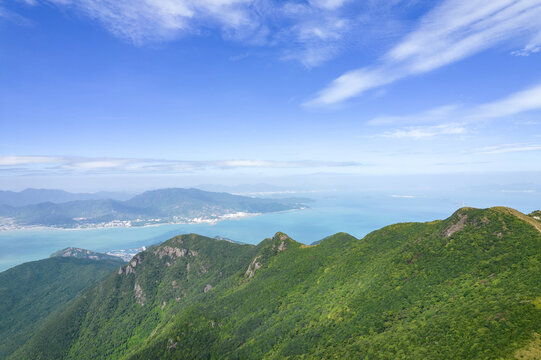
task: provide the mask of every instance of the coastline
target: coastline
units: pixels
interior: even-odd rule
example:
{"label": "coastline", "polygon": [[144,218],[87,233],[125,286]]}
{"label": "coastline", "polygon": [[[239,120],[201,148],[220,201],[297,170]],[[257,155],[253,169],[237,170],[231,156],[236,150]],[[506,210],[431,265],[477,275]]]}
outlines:
{"label": "coastline", "polygon": [[213,217],[206,218],[204,217],[197,217],[180,221],[174,221],[154,223],[146,223],[141,225],[133,224],[132,221],[120,221],[116,220],[108,223],[90,224],[87,226],[69,227],[65,227],[38,225],[25,225],[19,226],[13,225],[13,228],[6,228],[0,225],[0,233],[23,231],[55,231],[60,230],[69,231],[92,230],[108,229],[127,228],[145,228],[169,225],[207,224],[214,225],[221,221],[230,220],[236,220],[268,214],[275,214],[303,210],[307,209],[309,207],[300,207],[302,208],[290,209],[281,211],[262,213],[251,213],[243,212],[229,213]]}

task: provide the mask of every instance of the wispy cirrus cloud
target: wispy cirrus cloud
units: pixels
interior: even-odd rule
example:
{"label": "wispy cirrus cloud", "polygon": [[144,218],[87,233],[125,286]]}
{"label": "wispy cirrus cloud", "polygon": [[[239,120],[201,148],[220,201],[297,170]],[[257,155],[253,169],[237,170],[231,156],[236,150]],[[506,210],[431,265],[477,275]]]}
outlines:
{"label": "wispy cirrus cloud", "polygon": [[2,1],[0,1],[0,20],[4,20],[22,26],[28,26],[32,25],[32,21],[31,21],[25,17],[19,14],[9,10],[2,6]]}
{"label": "wispy cirrus cloud", "polygon": [[[44,5],[58,9],[67,14],[73,13],[90,18],[100,23],[112,34],[140,46],[155,42],[172,41],[189,35],[204,35],[216,31],[221,32],[225,40],[239,42],[246,45],[264,46],[277,52],[280,59],[298,61],[308,68],[318,66],[332,59],[342,52],[367,42],[378,43],[387,42],[381,38],[393,37],[405,21],[402,16],[410,10],[415,2],[401,0],[357,2],[352,0],[151,0],[17,0],[31,6]],[[406,2],[408,6],[399,6]]]}
{"label": "wispy cirrus cloud", "polygon": [[486,119],[501,118],[510,116],[529,111],[541,109],[541,83],[534,86],[512,94],[502,99],[489,103],[481,105],[471,111],[470,117],[474,119]]}
{"label": "wispy cirrus cloud", "polygon": [[289,59],[297,60],[308,67],[312,67],[317,66],[334,57],[339,51],[343,37],[351,30],[351,21],[333,14],[321,15],[322,11],[319,9],[315,11],[309,7],[306,13],[320,13],[311,19],[305,15],[308,19],[301,21],[293,26],[284,33],[286,38],[291,36],[291,32],[295,34],[297,46],[290,47],[286,50],[284,58]]}
{"label": "wispy cirrus cloud", "polygon": [[416,29],[384,55],[377,64],[348,72],[336,79],[305,104],[318,106],[335,104],[361,94],[367,90],[391,83],[408,76],[425,73],[460,60],[509,40],[523,41],[524,37],[541,31],[541,0],[472,0],[468,1],[456,0],[446,0],[423,17]]}
{"label": "wispy cirrus cloud", "polygon": [[223,27],[224,31],[239,31],[257,26],[257,22],[249,7],[252,2],[251,0],[158,0],[42,0],[39,2],[56,5],[61,8],[71,9],[99,21],[116,36],[128,39],[137,44],[163,40],[169,40],[184,32],[197,31],[199,27],[205,24],[212,24],[219,27]]}
{"label": "wispy cirrus cloud", "polygon": [[528,56],[532,54],[537,53],[541,51],[541,30],[537,35],[533,37],[531,41],[523,48],[522,49],[511,52],[512,55],[517,56]]}
{"label": "wispy cirrus cloud", "polygon": [[461,124],[440,124],[442,125],[426,126],[408,127],[404,128],[396,129],[384,132],[383,136],[390,138],[406,138],[417,139],[430,138],[438,136],[447,135],[461,135],[466,134],[467,130],[465,126]]}
{"label": "wispy cirrus cloud", "polygon": [[415,114],[407,115],[391,116],[385,115],[374,118],[366,122],[367,125],[379,126],[382,125],[407,124],[414,123],[424,123],[435,122],[443,120],[447,120],[449,116],[455,114],[460,105],[450,104],[435,108]]}
{"label": "wispy cirrus cloud", "polygon": [[[482,121],[495,119],[508,118],[527,112],[541,110],[541,82],[533,86],[511,94],[503,98],[490,102],[468,107],[452,104],[439,107],[415,114],[388,116],[380,116],[367,121],[366,124],[372,126],[398,126],[398,128],[384,131],[383,136],[394,138],[426,138],[444,135],[462,135],[468,132],[468,128]],[[536,125],[537,122],[530,121],[525,124]]]}
{"label": "wispy cirrus cloud", "polygon": [[0,156],[0,166],[4,167],[7,166],[23,165],[32,164],[51,164],[61,162],[65,159],[61,157],[41,156],[16,156],[6,155],[4,156]]}
{"label": "wispy cirrus cloud", "polygon": [[484,147],[475,149],[476,152],[484,154],[499,154],[517,152],[537,151],[541,151],[541,144],[503,144],[501,145]]}
{"label": "wispy cirrus cloud", "polygon": [[40,156],[26,156],[0,155],[0,169],[5,174],[11,170],[15,173],[60,173],[64,174],[75,173],[93,174],[91,173],[109,174],[113,173],[166,174],[188,173],[216,169],[220,170],[235,169],[309,169],[349,167],[362,166],[363,164],[356,162],[313,161],[309,160],[289,161],[255,160],[227,160],[195,161],[127,158],[94,158],[72,157]]}
{"label": "wispy cirrus cloud", "polygon": [[24,0],[29,6],[52,5],[63,10],[69,10],[93,19],[99,22],[114,35],[139,45],[155,42],[170,41],[182,36],[205,33],[208,29],[221,31],[225,39],[239,41],[253,45],[267,45],[274,48],[278,43],[282,53],[282,58],[296,60],[308,67],[317,66],[332,58],[339,52],[346,37],[352,30],[352,23],[359,12],[369,12],[373,5],[366,5],[350,13],[345,7],[355,2],[348,0],[312,0],[308,1],[248,0]]}

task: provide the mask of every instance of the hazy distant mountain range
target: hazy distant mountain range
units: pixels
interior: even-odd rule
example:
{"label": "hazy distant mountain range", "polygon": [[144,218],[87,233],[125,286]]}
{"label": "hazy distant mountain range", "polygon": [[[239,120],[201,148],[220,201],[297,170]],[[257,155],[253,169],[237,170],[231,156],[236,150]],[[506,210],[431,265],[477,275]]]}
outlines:
{"label": "hazy distant mountain range", "polygon": [[113,192],[79,193],[71,193],[63,190],[47,189],[34,189],[30,188],[19,192],[9,191],[0,191],[0,205],[7,205],[17,207],[47,202],[56,203],[62,203],[71,201],[90,200],[98,200],[109,199],[122,201],[130,199],[134,195],[129,193]]}
{"label": "hazy distant mountain range", "polygon": [[[0,309],[10,316],[0,317],[0,357],[17,360],[24,359],[335,359],[541,359],[541,211],[528,216],[510,208],[497,207],[488,209],[461,208],[447,219],[423,223],[406,223],[390,225],[359,239],[345,233],[332,235],[311,246],[302,245],[281,232],[255,245],[243,245],[193,234],[177,236],[159,245],[151,246],[124,265],[74,258],[55,258],[21,265],[0,274]],[[83,291],[80,276],[85,276],[88,286]],[[98,266],[110,274],[105,278],[98,270]]]}
{"label": "hazy distant mountain range", "polygon": [[[19,193],[3,192],[0,197],[0,229],[11,229],[26,226],[47,226],[69,228],[104,226],[142,226],[152,224],[215,221],[227,218],[252,214],[274,212],[303,208],[302,199],[267,199],[204,191],[196,189],[171,188],[167,189],[148,191],[127,200],[100,198],[104,193],[90,194],[73,194],[56,190],[40,190],[30,189]],[[27,204],[18,206],[12,204]],[[47,202],[40,201],[47,198]]]}

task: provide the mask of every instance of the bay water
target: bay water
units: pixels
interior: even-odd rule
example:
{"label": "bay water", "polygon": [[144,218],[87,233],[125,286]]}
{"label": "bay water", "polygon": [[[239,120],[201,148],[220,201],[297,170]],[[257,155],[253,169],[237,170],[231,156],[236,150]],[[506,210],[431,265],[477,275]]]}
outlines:
{"label": "bay water", "polygon": [[509,206],[526,213],[541,208],[541,194],[536,192],[502,192],[498,193],[477,191],[473,192],[444,194],[438,193],[397,194],[383,193],[343,193],[334,191],[312,195],[313,200],[307,209],[259,215],[240,219],[221,221],[215,224],[176,224],[145,227],[72,230],[45,229],[19,230],[0,232],[0,272],[24,262],[46,258],[53,252],[70,246],[83,248],[101,252],[123,249],[129,249],[156,244],[180,234],[193,233],[213,237],[217,235],[245,243],[256,244],[279,231],[284,232],[297,241],[308,244],[338,232],[346,232],[358,238],[387,225],[400,222],[429,221],[448,217],[461,206],[485,207],[496,206]]}

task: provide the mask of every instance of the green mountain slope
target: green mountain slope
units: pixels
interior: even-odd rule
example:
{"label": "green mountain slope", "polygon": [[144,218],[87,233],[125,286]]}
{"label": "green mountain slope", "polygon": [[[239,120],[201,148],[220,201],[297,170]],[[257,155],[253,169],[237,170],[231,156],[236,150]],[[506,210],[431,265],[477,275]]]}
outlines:
{"label": "green mountain slope", "polygon": [[145,339],[164,326],[183,308],[198,301],[216,285],[227,282],[229,277],[250,260],[256,248],[251,245],[241,245],[191,234],[173,238],[159,246],[154,246],[134,257],[131,262],[73,303],[71,307],[57,318],[48,322],[40,333],[31,340],[28,348],[13,357],[19,359],[33,358],[56,359],[64,357],[73,358],[117,358],[128,351],[131,347],[143,345]]}
{"label": "green mountain slope", "polygon": [[71,300],[84,289],[100,281],[122,264],[116,260],[98,261],[86,259],[66,258],[56,257],[23,264],[0,273],[0,358],[4,358],[19,347],[32,336],[39,324],[50,314],[59,309]]}
{"label": "green mountain slope", "polygon": [[[442,359],[510,359],[517,355],[530,356],[538,351],[541,320],[541,232],[522,214],[508,208],[476,209],[463,208],[442,222],[396,224],[376,231],[359,240],[343,232],[326,238],[317,245],[305,246],[280,233],[256,246],[231,244],[193,235],[178,237],[138,255],[136,263],[126,266],[76,302],[60,316],[52,320],[15,355],[17,359],[101,359],[269,358]],[[192,263],[204,268],[192,276]],[[191,258],[188,251],[197,247],[197,257]],[[171,257],[158,254],[180,254]],[[190,272],[185,271],[190,262]]]}

